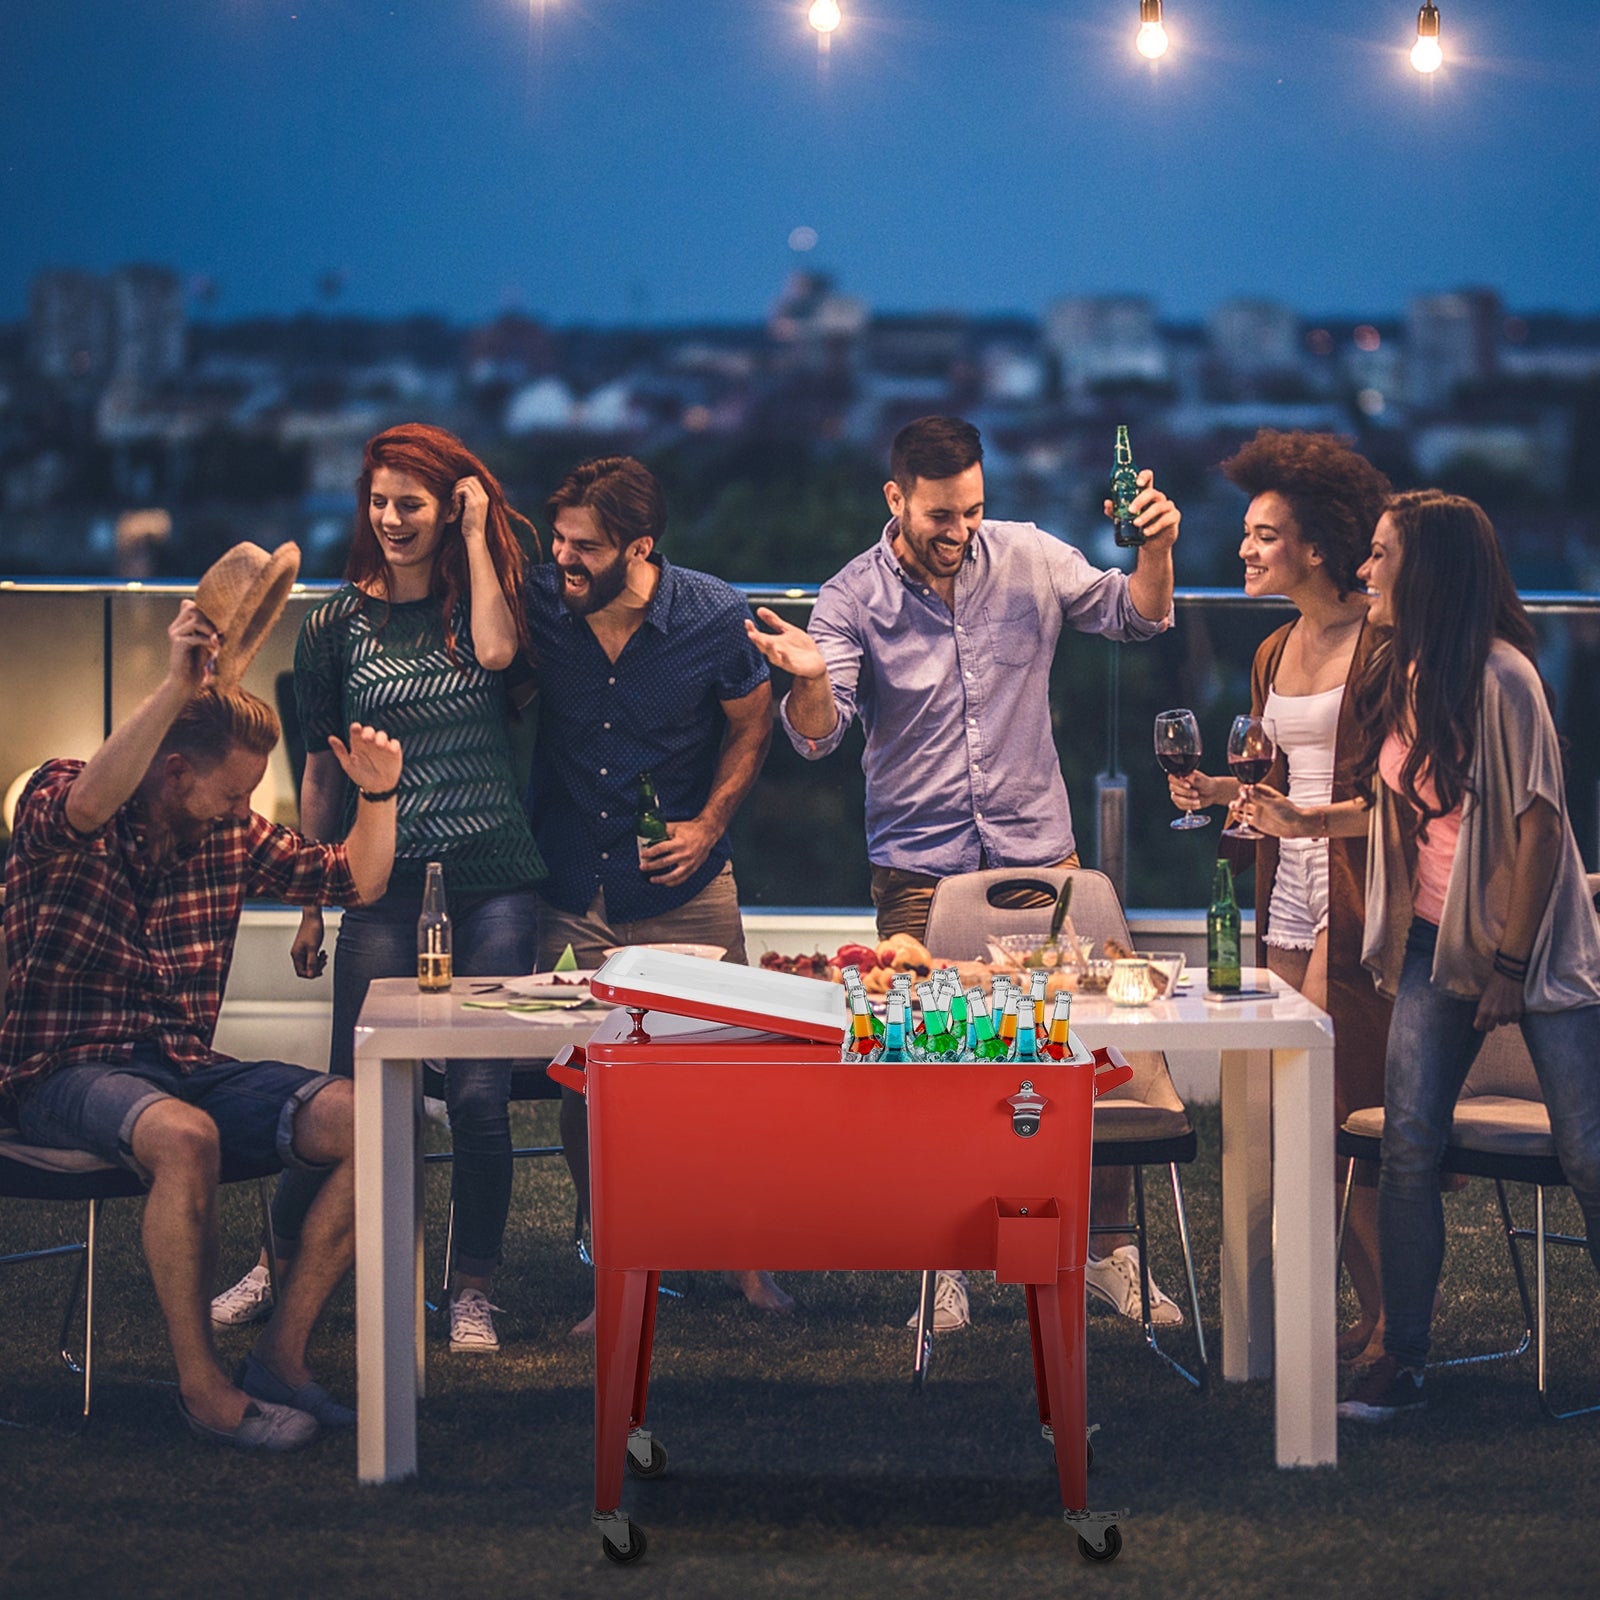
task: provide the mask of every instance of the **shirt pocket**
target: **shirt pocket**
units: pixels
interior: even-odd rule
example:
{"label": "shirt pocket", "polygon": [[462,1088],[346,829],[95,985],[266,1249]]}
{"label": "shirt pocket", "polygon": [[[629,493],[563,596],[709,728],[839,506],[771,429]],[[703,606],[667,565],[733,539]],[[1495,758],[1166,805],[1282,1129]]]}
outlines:
{"label": "shirt pocket", "polygon": [[1032,663],[1039,655],[1041,634],[1037,605],[1031,598],[1024,596],[1011,596],[984,606],[984,613],[993,657],[997,663],[1007,666],[1024,666]]}

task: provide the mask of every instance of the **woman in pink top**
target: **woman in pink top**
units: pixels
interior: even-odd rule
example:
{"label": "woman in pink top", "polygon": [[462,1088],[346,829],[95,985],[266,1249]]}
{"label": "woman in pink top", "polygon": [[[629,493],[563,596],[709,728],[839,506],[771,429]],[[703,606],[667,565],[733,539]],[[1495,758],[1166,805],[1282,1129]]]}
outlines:
{"label": "woman in pink top", "polygon": [[1379,1207],[1385,1330],[1384,1354],[1338,1409],[1345,1418],[1378,1423],[1421,1407],[1431,1316],[1445,1245],[1437,1176],[1460,1088],[1488,1030],[1519,1022],[1545,1094],[1558,1159],[1586,1217],[1590,1251],[1600,1269],[1600,934],[1566,809],[1558,735],[1534,657],[1536,639],[1489,520],[1474,502],[1433,490],[1397,496],[1379,523],[1365,567],[1370,623],[1386,631],[1356,692],[1364,746],[1359,772],[1368,797],[1305,809],[1260,786],[1243,809],[1255,826],[1282,838],[1370,831],[1364,964],[1394,1003],[1388,1050]]}

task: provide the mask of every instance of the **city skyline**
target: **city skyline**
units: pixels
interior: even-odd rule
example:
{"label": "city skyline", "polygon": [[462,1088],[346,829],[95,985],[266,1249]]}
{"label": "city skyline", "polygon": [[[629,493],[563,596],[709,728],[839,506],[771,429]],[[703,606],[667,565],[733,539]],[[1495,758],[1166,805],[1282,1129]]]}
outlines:
{"label": "city skyline", "polygon": [[[194,312],[223,320],[312,309],[385,317],[424,311],[471,323],[512,308],[563,325],[759,320],[791,267],[824,271],[877,310],[1041,311],[1055,297],[1113,292],[1147,295],[1163,318],[1196,321],[1223,300],[1261,295],[1323,317],[1400,312],[1413,295],[1486,283],[1516,310],[1600,311],[1599,20],[1464,0],[1443,7],[1446,69],[1424,81],[1404,61],[1416,8],[1393,0],[1328,0],[1312,10],[1244,0],[1226,7],[1168,6],[1172,54],[1153,71],[1131,51],[1130,3],[1002,4],[980,13],[939,0],[851,5],[824,63],[798,3],[709,0],[691,11],[616,0],[465,0],[445,27],[436,8],[392,3],[134,0],[110,14],[16,0],[0,75],[6,131],[0,205],[27,221],[0,260],[0,321],[23,321],[33,276],[57,265],[104,272],[129,261],[175,262],[189,281]],[[792,249],[791,234],[808,228],[815,247]]]}

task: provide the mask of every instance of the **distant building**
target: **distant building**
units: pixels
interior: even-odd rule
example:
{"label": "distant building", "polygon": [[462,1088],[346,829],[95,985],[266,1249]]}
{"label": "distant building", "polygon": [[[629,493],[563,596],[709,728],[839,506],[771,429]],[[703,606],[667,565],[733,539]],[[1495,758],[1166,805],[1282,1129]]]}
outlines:
{"label": "distant building", "polygon": [[826,274],[802,271],[791,273],[769,315],[767,327],[770,340],[781,352],[780,364],[815,371],[848,367],[856,344],[868,322],[868,307],[860,298],[839,294]]}
{"label": "distant building", "polygon": [[1168,357],[1151,302],[1142,296],[1065,297],[1050,303],[1045,316],[1045,345],[1059,360],[1064,385],[1079,396],[1098,384],[1125,382],[1165,383],[1169,375]]}
{"label": "distant building", "polygon": [[38,375],[60,382],[94,384],[103,381],[110,371],[112,350],[112,302],[108,284],[100,277],[76,269],[54,269],[39,273],[31,287],[27,340],[29,364]]}
{"label": "distant building", "polygon": [[1432,410],[1448,406],[1461,384],[1489,382],[1497,373],[1502,309],[1498,294],[1489,289],[1467,289],[1456,292],[1416,297],[1410,303],[1406,316],[1404,380],[1407,399],[1413,407]]}
{"label": "distant building", "polygon": [[148,389],[183,370],[186,354],[186,326],[183,289],[177,274],[167,267],[133,264],[118,269],[111,277],[114,342],[112,380]]}
{"label": "distant building", "polygon": [[1249,380],[1278,377],[1298,372],[1300,365],[1300,318],[1294,310],[1278,302],[1261,299],[1235,299],[1218,304],[1208,319],[1208,333],[1213,359],[1228,374]]}

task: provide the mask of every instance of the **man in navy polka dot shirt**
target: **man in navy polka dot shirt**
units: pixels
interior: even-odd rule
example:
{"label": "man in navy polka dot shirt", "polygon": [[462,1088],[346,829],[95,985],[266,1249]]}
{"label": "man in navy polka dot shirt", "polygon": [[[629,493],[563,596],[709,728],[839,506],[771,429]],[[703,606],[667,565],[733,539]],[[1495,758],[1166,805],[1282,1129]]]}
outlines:
{"label": "man in navy polka dot shirt", "polygon": [[[745,635],[746,602],[716,577],[669,564],[656,550],[667,519],[662,487],[643,464],[627,456],[581,462],[549,497],[553,561],[533,570],[526,587],[526,608],[541,693],[537,749],[527,800],[529,815],[550,875],[540,887],[539,966],[549,968],[570,944],[580,967],[600,966],[606,947],[633,943],[682,942],[721,946],[730,962],[747,958],[726,830],[758,775],[772,734],[768,663]],[[582,1097],[563,1097],[562,1129],[579,1194],[587,1194]],[[654,782],[668,837],[648,846],[635,840],[639,779],[647,772]],[[793,1303],[764,1272],[738,1274],[747,1297],[766,1309],[788,1310]]]}

